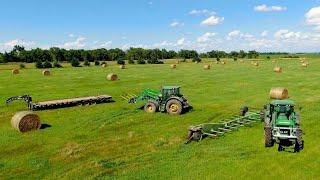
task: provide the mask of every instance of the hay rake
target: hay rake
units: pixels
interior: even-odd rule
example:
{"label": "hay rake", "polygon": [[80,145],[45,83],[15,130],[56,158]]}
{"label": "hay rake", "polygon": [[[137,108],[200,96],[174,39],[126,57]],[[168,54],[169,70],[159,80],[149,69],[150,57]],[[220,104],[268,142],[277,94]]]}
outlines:
{"label": "hay rake", "polygon": [[241,127],[248,126],[252,125],[253,123],[261,121],[261,117],[263,117],[262,111],[253,111],[249,112],[247,107],[241,109],[240,114],[241,115],[231,117],[231,118],[221,120],[217,123],[204,123],[199,125],[191,126],[189,128],[188,135],[188,139],[186,143],[186,144],[193,140],[196,141],[201,141],[203,138],[208,137],[216,138],[220,136],[222,136],[229,132],[231,132],[235,130],[237,130]]}

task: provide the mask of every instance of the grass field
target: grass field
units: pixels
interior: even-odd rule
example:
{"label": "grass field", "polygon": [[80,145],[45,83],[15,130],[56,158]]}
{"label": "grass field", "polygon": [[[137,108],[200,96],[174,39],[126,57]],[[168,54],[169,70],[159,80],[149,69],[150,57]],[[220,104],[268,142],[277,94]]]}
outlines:
{"label": "grass field", "polygon": [[[52,76],[44,77],[39,69],[23,69],[19,75],[12,76],[9,69],[18,65],[0,65],[0,125],[0,179],[14,178],[19,179],[64,179],[89,178],[154,179],[210,179],[227,178],[242,179],[246,178],[255,179],[318,179],[320,175],[320,134],[319,119],[320,85],[319,81],[320,57],[311,57],[309,68],[301,68],[299,60],[280,60],[275,63],[265,60],[261,61],[259,67],[252,66],[249,61],[244,63],[227,60],[227,65],[213,64],[212,70],[203,70],[203,64],[185,63],[178,64],[177,69],[170,69],[169,65],[128,65],[127,69],[121,70],[114,65],[105,68],[93,67],[52,69]],[[212,121],[238,114],[240,106],[246,104],[253,107],[260,107],[269,102],[268,95],[270,87],[283,86],[288,88],[291,99],[302,106],[302,127],[305,132],[305,148],[301,153],[278,152],[276,147],[268,149],[264,147],[263,125],[259,123],[249,128],[243,128],[216,140],[206,139],[198,143],[184,144],[189,125]],[[15,102],[8,107],[3,103],[8,96],[30,94],[37,101],[103,94],[113,95],[115,103],[41,111],[37,112],[44,123],[52,126],[36,132],[21,134],[11,128],[10,120],[16,111],[26,110],[26,105],[22,102]],[[119,97],[128,92],[137,94],[145,88],[159,89],[163,85],[180,85],[183,93],[194,107],[193,111],[180,116],[171,116],[164,113],[148,114],[138,109],[139,105],[131,105]],[[111,72],[118,73],[120,80],[113,82],[106,80],[106,75]],[[283,66],[283,73],[277,74],[272,71],[276,64]]]}

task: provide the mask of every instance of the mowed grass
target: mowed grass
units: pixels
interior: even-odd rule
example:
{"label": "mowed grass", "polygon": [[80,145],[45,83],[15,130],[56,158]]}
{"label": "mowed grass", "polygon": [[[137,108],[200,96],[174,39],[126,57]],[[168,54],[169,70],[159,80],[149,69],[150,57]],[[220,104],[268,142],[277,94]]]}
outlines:
{"label": "mowed grass", "polygon": [[[52,69],[52,76],[43,77],[39,69],[23,69],[19,75],[12,76],[10,70],[0,70],[0,179],[14,178],[19,179],[49,179],[90,178],[156,179],[210,179],[227,178],[242,179],[246,178],[305,179],[318,179],[320,174],[320,139],[319,114],[320,90],[319,75],[320,61],[316,57],[312,57],[308,68],[301,68],[299,60],[281,60],[276,63],[267,60],[261,61],[259,67],[252,66],[249,61],[243,63],[227,60],[227,65],[213,64],[212,70],[203,70],[203,64],[185,63],[178,64],[177,69],[170,69],[169,65],[128,65],[124,71],[113,65],[106,68],[92,67]],[[185,144],[188,126],[211,121],[213,122],[239,113],[239,107],[245,104],[254,107],[260,107],[269,102],[268,94],[271,87],[278,86],[288,87],[291,99],[302,106],[302,127],[305,132],[305,149],[299,153],[284,152],[278,153],[277,147],[266,149],[264,145],[263,123],[258,123],[250,127],[245,127],[218,139],[206,139],[198,143]],[[18,111],[26,110],[25,102],[15,102],[9,106],[4,105],[5,99],[11,96],[29,94],[37,101],[105,94],[112,95],[116,102],[107,104],[38,111],[43,123],[51,125],[51,127],[39,131],[21,134],[11,128],[10,119]],[[147,88],[159,89],[163,85],[178,85],[182,87],[182,92],[193,106],[195,110],[180,116],[171,116],[165,113],[148,114],[137,108],[142,104],[130,105],[120,97],[127,92],[137,94]],[[106,74],[116,72],[121,80],[112,82],[106,80]],[[272,71],[275,65],[283,66],[283,73],[279,74]]]}

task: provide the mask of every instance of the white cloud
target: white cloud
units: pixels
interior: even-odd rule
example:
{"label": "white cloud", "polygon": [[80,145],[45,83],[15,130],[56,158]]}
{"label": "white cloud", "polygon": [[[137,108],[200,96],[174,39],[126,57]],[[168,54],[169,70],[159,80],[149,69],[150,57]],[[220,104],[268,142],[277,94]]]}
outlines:
{"label": "white cloud", "polygon": [[233,40],[231,39],[241,38],[247,40],[253,40],[254,38],[254,36],[248,33],[243,33],[239,30],[234,30],[230,32],[229,32],[227,36],[227,40]]}
{"label": "white cloud", "polygon": [[84,41],[86,40],[86,38],[81,36],[80,36],[74,41],[67,42],[62,45],[63,48],[70,49],[77,49],[84,48],[86,44]]}
{"label": "white cloud", "polygon": [[306,23],[309,25],[313,26],[317,26],[313,29],[320,32],[320,6],[317,7],[311,8],[305,15],[306,19]]}
{"label": "white cloud", "polygon": [[174,46],[174,43],[166,41],[161,41],[163,42],[153,44],[153,47],[157,48],[166,47]]}
{"label": "white cloud", "polygon": [[213,11],[210,11],[206,9],[198,9],[200,10],[195,9],[193,10],[192,10],[188,13],[191,15],[214,15],[217,14]]}
{"label": "white cloud", "polygon": [[178,40],[177,41],[176,45],[181,46],[185,45],[185,38],[182,38]]}
{"label": "white cloud", "polygon": [[174,21],[169,25],[172,27],[180,27],[184,26],[184,23],[178,22],[179,21]]}
{"label": "white cloud", "polygon": [[75,36],[73,33],[70,33],[68,36],[72,38]]}
{"label": "white cloud", "polygon": [[112,41],[108,41],[106,42],[102,42],[104,43],[100,44],[100,47],[110,47],[112,43]]}
{"label": "white cloud", "polygon": [[201,25],[208,26],[213,26],[221,23],[224,19],[223,17],[218,17],[213,15],[211,16],[210,17],[206,19],[201,22]]}
{"label": "white cloud", "polygon": [[197,38],[197,42],[202,43],[209,41],[210,39],[216,35],[217,34],[212,32],[208,32],[206,33],[201,36]]}
{"label": "white cloud", "polygon": [[1,44],[0,45],[0,51],[11,51],[15,45],[18,45],[23,46],[27,49],[31,49],[31,48],[35,47],[36,43],[32,41],[28,41],[21,39],[16,39],[12,40],[5,42]]}
{"label": "white cloud", "polygon": [[266,30],[262,32],[261,35],[262,37],[266,37],[268,34],[268,30],[267,32]]}
{"label": "white cloud", "polygon": [[303,38],[303,35],[302,37],[301,32],[296,32],[290,31],[286,29],[280,29],[282,30],[278,30],[274,35],[275,38],[279,40],[279,39],[284,40],[291,40]]}
{"label": "white cloud", "polygon": [[254,8],[255,11],[260,12],[266,12],[279,11],[283,11],[287,10],[287,7],[281,6],[268,6],[264,4],[256,6]]}

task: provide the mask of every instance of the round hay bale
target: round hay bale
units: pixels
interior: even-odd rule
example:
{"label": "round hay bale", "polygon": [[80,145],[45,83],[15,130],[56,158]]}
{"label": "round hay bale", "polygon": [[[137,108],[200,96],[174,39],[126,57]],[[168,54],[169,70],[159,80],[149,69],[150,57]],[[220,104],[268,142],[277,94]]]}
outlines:
{"label": "round hay bale", "polygon": [[245,61],[243,60],[239,60],[239,62],[243,63]]}
{"label": "round hay bale", "polygon": [[111,81],[115,81],[119,79],[118,78],[117,74],[111,73],[107,75],[107,79]]}
{"label": "round hay bale", "polygon": [[278,66],[274,68],[273,71],[279,73],[283,72],[282,71],[282,68]]}
{"label": "round hay bale", "polygon": [[208,70],[212,67],[211,66],[207,64],[208,65],[204,65],[204,69],[207,70]]}
{"label": "round hay bale", "polygon": [[18,74],[20,73],[19,69],[13,69],[12,72],[13,75]]}
{"label": "round hay bale", "polygon": [[176,64],[172,64],[169,66],[173,69],[175,69],[177,65]]}
{"label": "round hay bale", "polygon": [[272,60],[273,63],[276,63],[276,60]]}
{"label": "round hay bale", "polygon": [[119,68],[121,69],[125,69],[125,65],[120,65]]}
{"label": "round hay bale", "polygon": [[42,73],[44,76],[50,76],[50,74],[51,74],[49,70],[43,70]]}
{"label": "round hay bale", "polygon": [[37,130],[41,127],[41,124],[40,117],[36,114],[32,112],[28,111],[22,111],[17,113],[12,117],[11,122],[11,124],[13,128],[20,132],[26,132],[30,131]]}
{"label": "round hay bale", "polygon": [[308,63],[302,63],[301,66],[304,67],[308,67]]}
{"label": "round hay bale", "polygon": [[226,62],[224,61],[222,62],[220,63],[222,64],[226,64]]}
{"label": "round hay bale", "polygon": [[103,68],[107,67],[107,64],[103,64],[101,65]]}
{"label": "round hay bale", "polygon": [[253,65],[255,66],[259,66],[259,63],[258,62],[254,62]]}
{"label": "round hay bale", "polygon": [[280,87],[274,87],[276,88],[271,88],[269,95],[270,93],[270,99],[275,99],[279,100],[288,99],[288,90],[286,88]]}
{"label": "round hay bale", "polygon": [[303,60],[301,60],[300,63],[305,63],[305,61]]}
{"label": "round hay bale", "polygon": [[219,61],[217,61],[214,63],[219,64]]}

